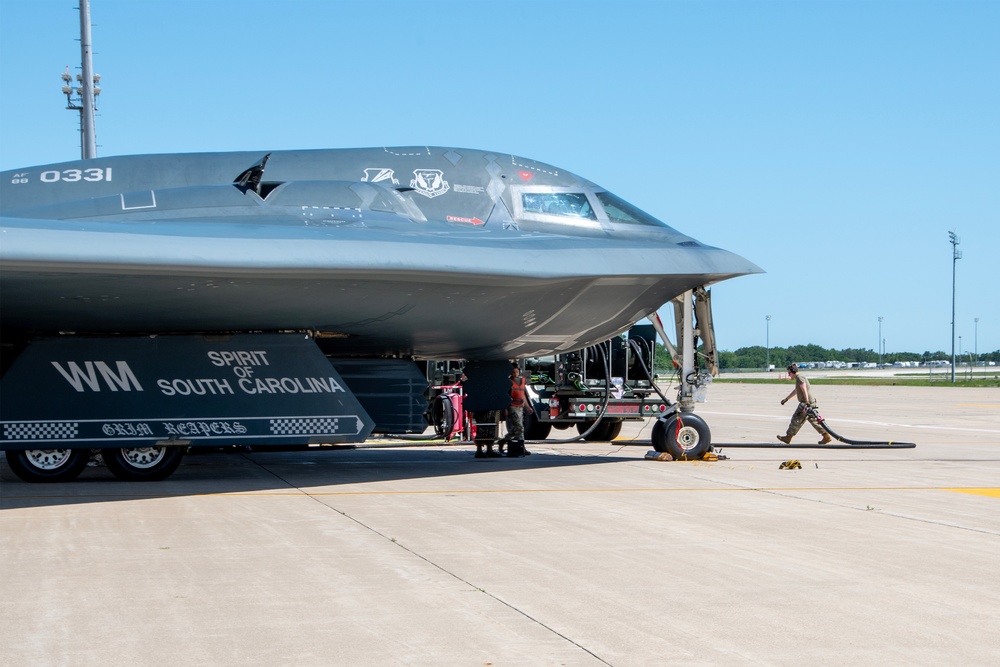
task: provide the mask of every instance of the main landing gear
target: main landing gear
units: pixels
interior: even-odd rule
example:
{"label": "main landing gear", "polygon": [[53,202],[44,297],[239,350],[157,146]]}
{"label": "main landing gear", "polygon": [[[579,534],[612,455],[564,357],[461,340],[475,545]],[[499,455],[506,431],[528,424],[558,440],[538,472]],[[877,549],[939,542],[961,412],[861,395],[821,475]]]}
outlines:
{"label": "main landing gear", "polygon": [[702,418],[693,413],[676,413],[658,418],[652,429],[651,439],[654,449],[659,452],[667,452],[676,460],[693,460],[700,459],[711,450],[711,437],[709,428]]}

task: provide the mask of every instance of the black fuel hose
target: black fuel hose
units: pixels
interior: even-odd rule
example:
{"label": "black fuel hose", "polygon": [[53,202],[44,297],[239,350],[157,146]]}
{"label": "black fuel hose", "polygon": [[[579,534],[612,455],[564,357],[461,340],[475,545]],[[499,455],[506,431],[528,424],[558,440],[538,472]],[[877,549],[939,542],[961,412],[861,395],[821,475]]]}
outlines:
{"label": "black fuel hose", "polygon": [[[610,362],[608,353],[604,349],[604,343],[600,343],[594,346],[600,354],[604,363],[606,380],[606,387],[604,399],[600,412],[595,420],[587,430],[574,437],[558,440],[549,439],[537,441],[526,441],[533,443],[566,444],[582,440],[596,429],[601,421],[610,398]],[[386,434],[387,438],[410,441],[427,441],[444,438],[436,432],[431,434]]]}
{"label": "black fuel hose", "polygon": [[823,417],[815,410],[812,407],[806,406],[805,410],[807,414],[815,418],[822,428],[834,438],[839,441],[849,445],[885,445],[903,447],[916,447],[915,443],[911,443],[890,441],[867,441],[853,440],[842,436],[833,431]]}
{"label": "black fuel hose", "polygon": [[[605,372],[605,393],[603,403],[599,412],[595,420],[587,430],[574,437],[564,439],[556,440],[547,439],[543,440],[532,440],[526,441],[535,444],[567,444],[583,440],[597,428],[603,418],[611,396],[610,347],[610,341],[603,343],[599,343],[593,347],[597,348],[604,362]],[[605,352],[604,345],[608,345],[608,352]]]}
{"label": "black fuel hose", "polygon": [[809,444],[761,443],[712,443],[720,451],[725,447],[740,448],[793,449],[892,449],[915,448],[916,443],[889,441],[865,441],[849,439],[838,434],[831,429],[823,417],[811,407],[807,406],[806,413],[814,418],[827,433],[835,439],[844,444]]}
{"label": "black fuel hose", "polygon": [[645,363],[642,357],[642,349],[638,342],[632,339],[629,339],[629,343],[637,355],[637,359],[644,372],[647,379],[653,389],[668,407],[672,407],[673,403],[665,396],[652,376],[650,370]]}

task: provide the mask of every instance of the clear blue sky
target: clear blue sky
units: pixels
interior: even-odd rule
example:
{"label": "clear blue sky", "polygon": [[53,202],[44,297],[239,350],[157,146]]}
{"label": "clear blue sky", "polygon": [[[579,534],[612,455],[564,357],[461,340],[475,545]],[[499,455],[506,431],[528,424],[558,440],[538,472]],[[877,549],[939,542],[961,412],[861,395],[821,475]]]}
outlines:
{"label": "clear blue sky", "polygon": [[[719,346],[724,350],[765,343],[769,313],[771,346],[814,343],[825,347],[878,349],[878,316],[888,351],[951,350],[951,229],[961,236],[956,326],[963,350],[973,351],[977,316],[979,352],[1000,348],[1000,1],[648,1],[421,1],[91,0],[96,71],[103,76],[98,131],[99,155],[171,152],[442,144],[509,152],[548,162],[593,180],[697,239],[745,255],[768,273],[724,282],[713,290]],[[59,74],[80,65],[76,0],[0,0],[0,170],[79,158],[78,118],[66,109]]]}

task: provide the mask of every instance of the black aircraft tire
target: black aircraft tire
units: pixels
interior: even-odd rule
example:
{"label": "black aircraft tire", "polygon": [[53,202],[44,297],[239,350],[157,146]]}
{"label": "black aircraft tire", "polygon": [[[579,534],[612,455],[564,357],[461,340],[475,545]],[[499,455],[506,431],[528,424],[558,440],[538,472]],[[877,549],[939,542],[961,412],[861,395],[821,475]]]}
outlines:
{"label": "black aircraft tire", "polygon": [[108,469],[119,479],[125,481],[160,481],[170,476],[179,466],[184,454],[184,447],[178,446],[158,447],[151,447],[106,449],[102,450],[104,461]]}
{"label": "black aircraft tire", "polygon": [[12,471],[21,479],[27,482],[34,483],[67,482],[75,479],[85,468],[90,458],[90,451],[86,449],[56,449],[49,450],[5,451],[6,459]]}
{"label": "black aircraft tire", "polygon": [[654,449],[660,452],[669,452],[676,460],[687,460],[699,459],[711,449],[711,435],[707,424],[695,414],[688,413],[680,416],[681,425],[679,434],[677,424],[678,415],[673,415],[659,418],[653,426],[651,438]]}

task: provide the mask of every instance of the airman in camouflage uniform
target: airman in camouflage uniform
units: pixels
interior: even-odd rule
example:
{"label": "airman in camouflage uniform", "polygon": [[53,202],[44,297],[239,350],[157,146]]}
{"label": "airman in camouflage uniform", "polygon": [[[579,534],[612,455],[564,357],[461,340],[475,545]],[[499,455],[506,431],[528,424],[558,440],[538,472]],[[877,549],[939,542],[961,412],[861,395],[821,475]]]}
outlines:
{"label": "airman in camouflage uniform", "polygon": [[[795,387],[792,392],[781,401],[782,406],[794,396],[798,401],[798,405],[792,417],[785,435],[777,435],[778,440],[789,445],[793,437],[797,434],[801,427],[807,420],[822,437],[818,444],[829,444],[832,440],[830,434],[821,426],[815,416],[815,412],[818,406],[815,398],[812,394],[808,380],[799,374],[797,364],[790,364],[787,368],[790,378],[795,381]],[[812,408],[812,412],[807,412],[807,407]]]}

